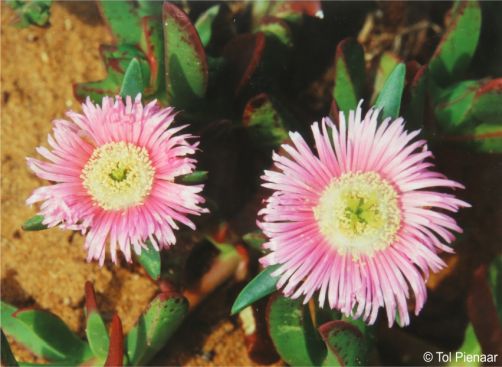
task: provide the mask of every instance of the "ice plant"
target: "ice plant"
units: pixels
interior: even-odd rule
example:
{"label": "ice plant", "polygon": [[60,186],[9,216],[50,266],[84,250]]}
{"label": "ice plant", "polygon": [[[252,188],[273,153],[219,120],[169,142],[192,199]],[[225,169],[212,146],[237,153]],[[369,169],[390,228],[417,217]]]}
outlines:
{"label": "ice plant", "polygon": [[37,188],[27,200],[29,205],[42,201],[40,213],[45,218],[43,223],[50,227],[58,226],[64,229],[79,230],[86,234],[85,246],[88,250],[88,260],[97,259],[102,265],[105,258],[107,240],[109,241],[111,258],[115,263],[117,247],[131,262],[131,247],[139,254],[148,239],[157,250],[176,243],[174,230],[178,229],[177,221],[193,229],[194,225],[187,215],[199,215],[207,210],[199,206],[205,201],[200,195],[203,185],[185,185],[174,182],[176,177],[193,172],[196,160],[189,156],[194,153],[198,144],[190,134],[177,134],[187,126],[172,127],[175,111],[171,108],[161,108],[155,100],[143,106],[139,94],[134,101],[129,96],[124,103],[121,97],[105,97],[101,105],[95,105],[89,100],[82,105],[83,114],[71,111],[66,114],[70,120],[54,120],[53,134],[47,137],[52,150],[40,146],[37,150],[46,160],[28,158],[28,164],[38,177],[51,181],[52,185]]}
{"label": "ice plant", "polygon": [[263,186],[274,191],[261,211],[261,228],[269,240],[263,246],[271,251],[260,260],[265,266],[280,264],[274,275],[280,277],[277,286],[289,297],[296,298],[303,295],[306,303],[317,290],[321,308],[327,299],[330,308],[338,309],[348,316],[361,317],[370,324],[374,323],[380,307],[385,307],[390,327],[398,315],[401,326],[409,323],[407,300],[410,296],[410,287],[414,294],[416,315],[420,311],[426,299],[425,279],[431,269],[434,273],[446,265],[437,253],[453,251],[448,245],[454,240],[453,232],[463,231],[447,213],[469,205],[442,190],[464,187],[433,170],[432,155],[424,140],[413,141],[420,131],[406,132],[403,119],[377,121],[379,110],[372,109],[362,118],[360,104],[356,111],[351,110],[347,121],[341,112],[338,127],[328,118],[311,126],[318,154],[313,152],[298,133],[289,133],[293,145],[285,144],[281,146],[289,156],[273,153],[276,171],[265,171]]}

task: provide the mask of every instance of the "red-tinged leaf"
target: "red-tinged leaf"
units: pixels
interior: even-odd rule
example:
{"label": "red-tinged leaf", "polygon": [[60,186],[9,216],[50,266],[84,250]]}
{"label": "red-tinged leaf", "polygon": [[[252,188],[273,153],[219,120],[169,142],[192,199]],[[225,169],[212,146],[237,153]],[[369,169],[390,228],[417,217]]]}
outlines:
{"label": "red-tinged leaf", "polygon": [[104,96],[112,96],[117,95],[120,91],[124,74],[132,59],[136,57],[139,61],[141,66],[142,74],[147,81],[150,77],[150,74],[148,62],[146,61],[142,52],[135,47],[127,45],[112,46],[106,45],[101,45],[100,50],[101,56],[104,60],[107,71],[107,76],[104,80],[74,84],[74,94],[77,99],[82,102],[89,96],[94,103],[100,103]]}
{"label": "red-tinged leaf", "polygon": [[136,325],[127,335],[126,342],[128,359],[131,365],[146,365],[166,343],[182,322],[188,311],[188,303],[186,299],[178,293],[169,291],[168,293],[162,293],[153,300],[144,314],[139,319]]}
{"label": "red-tinged leaf", "polygon": [[366,81],[366,77],[364,56],[364,52],[361,46],[354,39],[348,38],[339,43],[336,50],[335,63],[335,73],[333,93],[333,97],[339,109],[346,113],[350,110],[354,110],[363,96]]}
{"label": "red-tinged leaf", "polygon": [[467,301],[467,311],[469,318],[473,325],[476,336],[480,343],[485,354],[495,354],[502,355],[502,320],[499,319],[496,307],[494,301],[487,278],[487,267],[484,264],[475,270]]}
{"label": "red-tinged leaf", "polygon": [[497,136],[502,127],[500,116],[502,116],[502,78],[487,82],[481,81],[464,81],[456,84],[438,93],[437,103],[434,110],[440,129],[449,135],[445,139],[452,140],[458,140],[458,137],[464,135],[468,137],[462,140],[480,140],[480,135]]}
{"label": "red-tinged leaf", "polygon": [[227,63],[228,75],[228,79],[232,87],[236,94],[239,94],[248,83],[258,67],[262,59],[265,47],[266,40],[265,35],[261,32],[253,34],[244,34],[234,37],[225,47],[223,51],[223,55]]}
{"label": "red-tinged leaf", "polygon": [[90,281],[86,281],[85,286],[85,307],[86,315],[88,315],[92,312],[94,311],[98,312],[96,297],[93,285]]}
{"label": "red-tinged leaf", "polygon": [[286,140],[288,137],[287,125],[285,116],[281,114],[274,100],[266,94],[262,93],[250,99],[245,107],[242,120],[243,124],[248,130],[251,137],[255,144],[266,149],[274,148]]}
{"label": "red-tinged leaf", "polygon": [[110,340],[108,356],[105,362],[105,367],[119,366],[123,366],[124,350],[124,338],[122,326],[122,322],[116,313],[113,317],[110,330]]}
{"label": "red-tinged leaf", "polygon": [[264,17],[260,23],[257,30],[264,33],[267,37],[273,37],[283,46],[289,48],[293,46],[293,37],[291,29],[287,22],[279,18],[275,17]]}
{"label": "red-tinged leaf", "polygon": [[467,68],[476,49],[481,28],[481,10],[479,4],[476,0],[471,0],[467,1],[456,1],[451,11],[451,19],[443,36],[430,61],[429,66],[432,78],[440,85],[445,86],[454,81],[460,79]]}
{"label": "red-tinged leaf", "polygon": [[285,362],[294,366],[319,366],[326,354],[326,348],[319,335],[313,325],[313,321],[307,305],[302,305],[301,300],[293,300],[277,294],[270,298],[267,309],[267,316],[270,335],[278,353]]}
{"label": "red-tinged leaf", "polygon": [[[360,366],[365,364],[366,362],[368,348],[363,335],[357,327],[343,320],[335,320],[325,323],[319,327],[319,331],[328,349],[335,357],[340,366]],[[322,364],[324,365],[332,365],[333,360],[328,356],[327,360],[331,362]]]}
{"label": "red-tinged leaf", "polygon": [[190,109],[198,101],[205,96],[208,82],[208,68],[206,56],[201,41],[195,28],[186,14],[175,5],[165,2],[163,6],[163,19],[165,50],[166,84],[168,101],[171,105],[179,108]]}
{"label": "red-tinged leaf", "polygon": [[141,23],[143,36],[141,43],[141,47],[145,52],[150,69],[150,80],[146,89],[144,90],[146,95],[154,94],[158,91],[163,91],[165,84],[164,53],[164,47],[162,25],[160,16],[148,16],[142,18]]}

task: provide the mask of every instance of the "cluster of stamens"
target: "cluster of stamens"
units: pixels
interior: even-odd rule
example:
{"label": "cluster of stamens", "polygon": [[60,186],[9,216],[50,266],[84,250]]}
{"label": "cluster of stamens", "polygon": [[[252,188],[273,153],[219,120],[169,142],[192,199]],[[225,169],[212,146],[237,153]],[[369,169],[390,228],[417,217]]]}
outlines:
{"label": "cluster of stamens", "polygon": [[92,155],[82,170],[81,176],[84,186],[97,204],[106,210],[121,210],[133,206],[142,204],[151,190],[155,172],[146,149],[126,142],[117,142],[103,145],[95,149]]}
{"label": "cluster of stamens", "polygon": [[327,240],[339,253],[351,255],[354,259],[358,259],[361,255],[371,255],[377,251],[383,250],[393,243],[401,223],[401,215],[396,190],[376,172],[366,172],[364,173],[346,173],[332,181],[320,196],[318,203],[314,210],[314,214],[321,232]]}

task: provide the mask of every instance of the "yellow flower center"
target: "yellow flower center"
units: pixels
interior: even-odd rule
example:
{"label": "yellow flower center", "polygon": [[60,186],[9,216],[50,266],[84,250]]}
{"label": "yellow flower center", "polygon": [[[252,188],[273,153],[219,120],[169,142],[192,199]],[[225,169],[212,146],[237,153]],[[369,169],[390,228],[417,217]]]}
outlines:
{"label": "yellow flower center", "polygon": [[124,142],[118,142],[116,143],[109,143],[96,148],[89,160],[83,168],[81,176],[84,186],[96,202],[105,210],[121,210],[133,206],[142,204],[143,200],[150,192],[152,185],[155,172],[148,154],[145,148]]}
{"label": "yellow flower center", "polygon": [[394,242],[396,234],[400,226],[401,218],[396,189],[374,172],[365,173],[347,173],[332,181],[321,195],[318,204],[314,209],[314,214],[321,232],[331,245],[341,254],[350,254],[354,259],[358,259],[361,255],[371,255],[386,248]]}

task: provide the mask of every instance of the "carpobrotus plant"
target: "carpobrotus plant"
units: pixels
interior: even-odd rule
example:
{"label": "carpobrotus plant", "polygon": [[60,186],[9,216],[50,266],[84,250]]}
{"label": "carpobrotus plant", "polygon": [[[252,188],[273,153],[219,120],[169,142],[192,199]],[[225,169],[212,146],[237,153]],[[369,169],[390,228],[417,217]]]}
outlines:
{"label": "carpobrotus plant", "polygon": [[189,143],[194,138],[189,134],[178,134],[185,126],[172,127],[175,111],[171,108],[161,108],[155,100],[143,106],[139,94],[134,101],[128,96],[125,102],[119,97],[115,99],[105,97],[99,107],[88,100],[83,106],[83,114],[68,112],[70,120],[55,120],[53,134],[49,139],[52,151],[40,146],[37,151],[49,162],[28,158],[28,165],[39,177],[56,183],[36,189],[27,201],[28,205],[42,201],[40,214],[43,218],[41,224],[50,227],[58,226],[64,229],[79,230],[87,235],[85,245],[88,250],[88,260],[95,259],[103,265],[106,254],[106,241],[110,242],[111,259],[116,262],[117,247],[124,254],[127,261],[131,262],[131,246],[138,255],[148,242],[157,250],[168,247],[177,241],[173,231],[179,228],[176,222],[195,228],[188,215],[199,215],[207,210],[199,206],[205,201],[198,193],[202,192],[203,185],[186,185],[174,182],[177,177],[193,173],[196,161],[189,156],[194,154],[198,143]]}
{"label": "carpobrotus plant", "polygon": [[[202,298],[231,277],[241,281],[252,271],[259,273],[239,293],[231,310],[244,325],[249,355],[259,363],[273,363],[279,358],[291,365],[363,365],[375,354],[376,323],[405,326],[414,323],[427,298],[426,277],[446,267],[441,252],[453,252],[455,233],[462,232],[454,212],[475,202],[463,197],[462,176],[433,166],[432,151],[440,164],[444,148],[488,155],[502,151],[501,126],[500,79],[464,80],[476,48],[481,27],[481,9],[477,1],[455,2],[438,46],[419,64],[387,52],[368,62],[368,52],[345,30],[325,32],[337,20],[330,3],[274,1],[211,4],[138,1],[97,1],[116,42],[99,48],[108,73],[104,79],[74,84],[75,97],[83,103],[81,111],[69,113],[70,121],[57,120],[47,148],[38,149],[46,161],[29,158],[29,166],[39,177],[53,182],[36,190],[28,203],[42,202],[40,213],[24,224],[26,231],[56,226],[85,232],[89,258],[105,263],[107,248],[118,267],[122,256],[128,261],[138,260],[159,287],[159,296],[123,341],[119,318],[113,318],[110,338],[96,306],[86,306],[86,342],[75,337],[59,320],[38,311],[23,311],[4,303],[2,309],[4,331],[52,363],[147,364],[188,314]],[[467,330],[465,348],[479,344],[473,332],[480,325],[469,315],[473,323]],[[33,320],[40,320],[61,332],[47,333]],[[488,290],[485,266],[476,282]],[[500,278],[500,261],[489,269]],[[483,293],[492,306],[491,294]]]}

